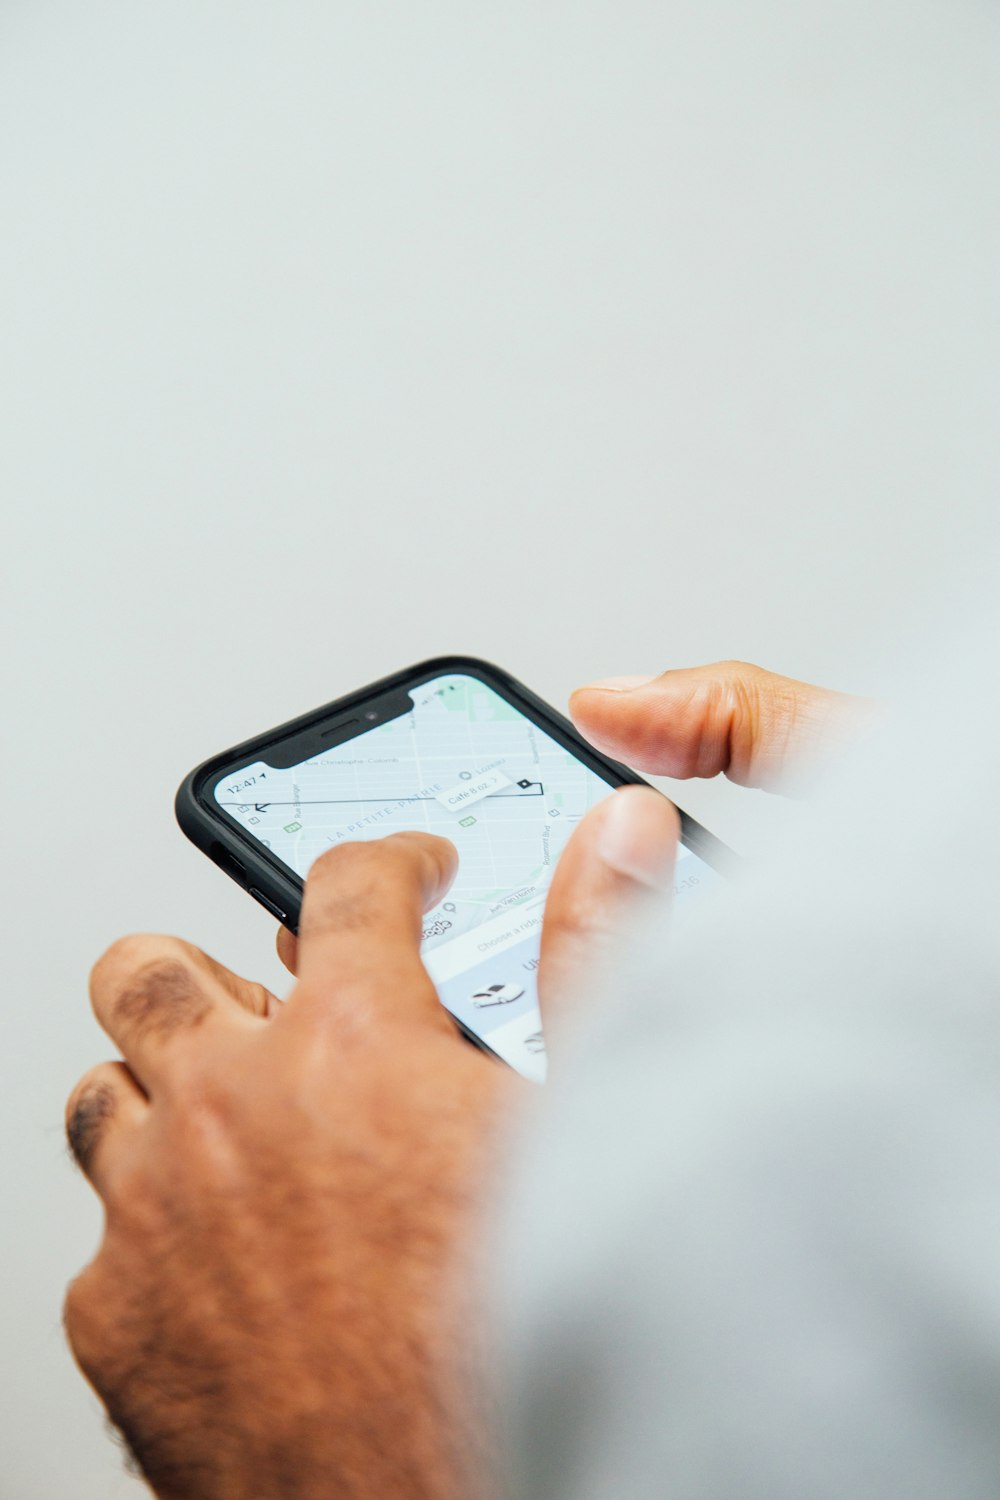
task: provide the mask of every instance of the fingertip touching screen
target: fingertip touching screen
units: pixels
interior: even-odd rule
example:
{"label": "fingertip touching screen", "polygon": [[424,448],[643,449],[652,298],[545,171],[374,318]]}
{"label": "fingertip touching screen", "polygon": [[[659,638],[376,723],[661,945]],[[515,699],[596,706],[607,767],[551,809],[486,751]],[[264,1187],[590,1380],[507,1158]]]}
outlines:
{"label": "fingertip touching screen", "polygon": [[[541,1081],[545,1075],[545,1052],[536,983],[543,909],[552,871],[574,828],[592,806],[615,788],[488,683],[472,675],[457,673],[431,679],[409,689],[412,709],[286,769],[255,761],[218,779],[212,791],[220,809],[303,880],[319,854],[342,842],[377,838],[400,830],[422,830],[447,837],[458,847],[459,867],[452,888],[424,920],[422,957],[445,1007],[486,1045],[525,1076]],[[676,879],[677,899],[688,900],[718,877],[714,869],[682,845]]]}

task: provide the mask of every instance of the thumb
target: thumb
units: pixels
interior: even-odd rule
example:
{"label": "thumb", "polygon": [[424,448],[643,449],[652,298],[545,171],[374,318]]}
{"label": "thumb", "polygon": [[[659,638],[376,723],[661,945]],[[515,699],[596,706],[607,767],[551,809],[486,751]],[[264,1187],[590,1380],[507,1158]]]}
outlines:
{"label": "thumb", "polygon": [[642,771],[678,778],[710,777],[722,772],[738,784],[771,790],[804,778],[848,739],[868,708],[866,701],[775,674],[746,663],[729,661],[702,667],[668,671],[657,677],[608,679],[577,690],[570,699],[570,713],[579,731],[602,751]]}
{"label": "thumb", "polygon": [[546,1032],[562,1011],[570,1009],[576,993],[593,985],[596,970],[620,948],[629,926],[671,885],[680,827],[677,811],[663,795],[649,787],[627,786],[612,793],[589,812],[572,835],[556,866],[545,907],[538,979],[540,1000]]}

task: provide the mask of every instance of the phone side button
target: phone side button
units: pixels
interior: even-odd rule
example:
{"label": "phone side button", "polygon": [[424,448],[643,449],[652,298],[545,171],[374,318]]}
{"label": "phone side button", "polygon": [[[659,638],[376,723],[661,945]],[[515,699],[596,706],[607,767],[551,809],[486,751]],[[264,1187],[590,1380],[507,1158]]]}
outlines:
{"label": "phone side button", "polygon": [[286,920],[287,914],[282,910],[257,888],[249,887],[249,894],[257,901],[273,916],[282,923]]}

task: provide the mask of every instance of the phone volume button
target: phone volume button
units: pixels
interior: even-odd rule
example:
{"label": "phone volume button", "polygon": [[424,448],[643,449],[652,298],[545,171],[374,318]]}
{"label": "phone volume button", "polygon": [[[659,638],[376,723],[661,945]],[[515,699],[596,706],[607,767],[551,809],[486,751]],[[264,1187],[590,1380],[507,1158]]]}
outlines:
{"label": "phone volume button", "polygon": [[273,916],[280,922],[285,922],[288,914],[283,911],[263,893],[258,889],[254,887],[249,887],[249,894]]}
{"label": "phone volume button", "polygon": [[224,871],[241,884],[246,884],[247,871],[237,858],[226,850],[215,844],[211,853],[211,857]]}

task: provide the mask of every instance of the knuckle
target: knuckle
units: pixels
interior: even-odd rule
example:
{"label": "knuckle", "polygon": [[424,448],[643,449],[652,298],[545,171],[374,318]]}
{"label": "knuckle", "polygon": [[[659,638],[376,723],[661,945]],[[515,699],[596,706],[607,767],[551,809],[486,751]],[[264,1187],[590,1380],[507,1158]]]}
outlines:
{"label": "knuckle", "polygon": [[92,1262],[69,1283],[64,1297],[62,1315],[63,1325],[68,1342],[81,1366],[90,1374],[96,1377],[101,1363],[101,1355],[106,1343],[107,1322],[106,1317],[107,1300],[100,1287],[100,1279],[96,1264]]}
{"label": "knuckle", "polygon": [[99,1085],[102,1073],[102,1065],[91,1069],[79,1079],[70,1092],[67,1098],[64,1110],[64,1123],[68,1124],[80,1102],[85,1097]]}
{"label": "knuckle", "polygon": [[65,1117],[65,1129],[68,1147],[73,1158],[84,1172],[88,1172],[98,1145],[107,1123],[115,1115],[116,1095],[106,1075],[95,1069],[78,1084],[67,1102]]}
{"label": "knuckle", "polygon": [[180,1027],[196,1025],[209,1011],[211,1002],[202,982],[202,976],[181,946],[165,952],[161,949],[141,963],[125,972],[114,989],[108,1008],[116,1022],[131,1029],[168,1033]]}
{"label": "knuckle", "polygon": [[424,889],[425,898],[429,888],[439,887],[441,880],[450,881],[454,876],[458,863],[458,852],[453,842],[446,837],[419,830],[401,830],[385,840],[385,844],[393,846],[400,861],[401,873]]}
{"label": "knuckle", "polygon": [[718,770],[720,756],[725,770],[731,752],[729,748],[734,723],[742,723],[752,691],[745,664],[727,660],[716,664],[690,682],[686,698],[675,717],[678,733],[678,776],[687,777],[707,774],[709,766]]}
{"label": "knuckle", "polygon": [[127,1305],[122,1288],[113,1275],[101,1268],[102,1251],[69,1285],[64,1296],[62,1315],[64,1333],[77,1364],[105,1402],[109,1401],[120,1388],[127,1361],[126,1353],[128,1346],[127,1322],[123,1316]]}
{"label": "knuckle", "polygon": [[170,958],[177,960],[180,955],[187,953],[187,945],[177,938],[159,934],[135,933],[122,936],[110,945],[93,966],[90,976],[90,991],[93,996],[122,981],[157,959]]}
{"label": "knuckle", "polygon": [[766,694],[769,685],[764,674],[744,663],[736,663],[728,684],[728,707],[736,723],[753,734],[759,729],[762,712],[762,701]]}
{"label": "knuckle", "polygon": [[770,675],[757,665],[740,659],[727,659],[718,664],[717,670],[722,674],[731,678],[750,678]]}
{"label": "knuckle", "polygon": [[786,703],[794,686],[791,680],[748,662],[733,660],[725,663],[726,675],[721,687],[728,707],[752,727],[759,726],[769,706]]}

